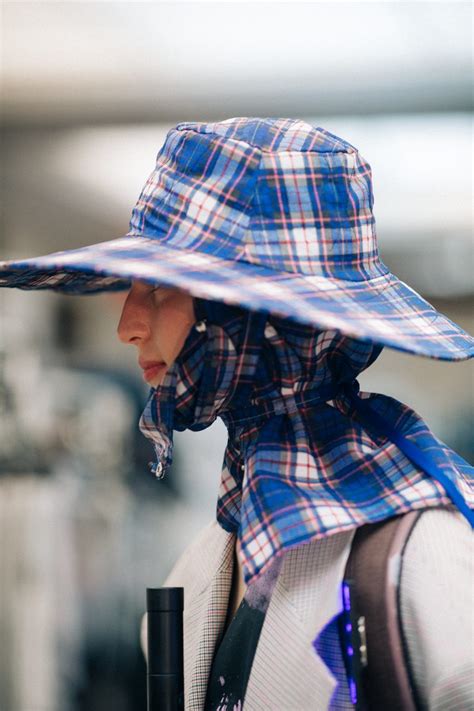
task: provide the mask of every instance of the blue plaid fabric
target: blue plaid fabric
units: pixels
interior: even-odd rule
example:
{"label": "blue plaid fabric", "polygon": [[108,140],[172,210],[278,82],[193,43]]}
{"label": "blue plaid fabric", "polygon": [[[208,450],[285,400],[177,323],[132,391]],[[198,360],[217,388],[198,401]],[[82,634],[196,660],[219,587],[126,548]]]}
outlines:
{"label": "blue plaid fabric", "polygon": [[439,359],[460,360],[474,356],[474,339],[389,271],[378,255],[370,165],[353,145],[326,130],[296,119],[235,117],[218,123],[182,122],[169,131],[151,172],[133,210],[127,235],[101,243],[30,259],[0,262],[0,285],[25,289],[52,289],[71,294],[91,294],[108,290],[128,289],[133,278],[180,287],[198,297],[289,318],[298,323],[331,330],[403,351]]}
{"label": "blue plaid fabric", "polygon": [[[197,298],[193,299],[198,320],[160,386],[152,388],[140,421],[141,432],[155,444],[157,474],[163,475],[172,462],[173,430],[203,430],[221,416],[230,434],[224,455],[216,518],[225,530],[236,531],[242,543],[244,578],[249,584],[283,551],[311,540],[416,509],[456,502],[472,522],[474,468],[434,435],[418,414],[394,398],[378,393],[359,392],[357,376],[374,362],[384,347],[328,330],[315,329],[275,315]],[[421,455],[417,465],[393,439],[393,431]],[[426,471],[423,457],[429,454],[437,470]],[[375,422],[368,425],[364,406],[373,413]]]}

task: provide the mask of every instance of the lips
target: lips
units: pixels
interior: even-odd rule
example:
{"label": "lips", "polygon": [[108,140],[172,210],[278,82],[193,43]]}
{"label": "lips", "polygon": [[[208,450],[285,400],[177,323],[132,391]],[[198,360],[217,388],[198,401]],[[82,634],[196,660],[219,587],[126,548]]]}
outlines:
{"label": "lips", "polygon": [[149,381],[153,380],[167,367],[165,362],[147,361],[139,360],[139,364],[143,371],[143,376],[145,380],[149,382]]}

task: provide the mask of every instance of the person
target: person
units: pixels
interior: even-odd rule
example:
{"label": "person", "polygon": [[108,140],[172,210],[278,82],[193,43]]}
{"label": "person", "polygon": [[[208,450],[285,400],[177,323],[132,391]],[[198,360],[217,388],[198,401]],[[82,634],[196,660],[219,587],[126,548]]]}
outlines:
{"label": "person", "polygon": [[341,580],[357,528],[417,509],[423,510],[405,551],[400,590],[403,628],[413,675],[413,685],[420,709],[466,709],[473,705],[472,621],[469,614],[472,572],[473,468],[439,439],[413,409],[389,396],[361,391],[356,377],[374,362],[385,346],[420,356],[456,361],[474,356],[474,339],[393,274],[378,257],[370,166],[353,145],[324,129],[296,119],[237,117],[218,122],[183,122],[170,130],[132,213],[129,232],[124,237],[74,250],[0,264],[0,286],[89,294],[109,290],[128,289],[117,332],[123,343],[136,346],[150,393],[139,422],[142,433],[153,442],[157,458],[151,469],[159,479],[166,475],[173,458],[173,431],[205,429],[220,416],[228,430],[215,518],[189,545],[163,584],[185,588],[184,643],[186,709],[253,710],[345,709],[353,707],[334,624],[341,610]]}
{"label": "person", "polygon": [[[306,548],[306,562],[299,558],[282,577],[281,565],[275,564],[250,587],[246,586],[239,537],[232,533],[226,533],[213,522],[191,544],[174,567],[163,585],[184,587],[189,623],[185,623],[186,661],[186,678],[193,678],[188,697],[188,708],[203,708],[204,693],[208,692],[204,709],[240,709],[245,696],[245,708],[266,709],[352,708],[335,626],[321,627],[321,620],[327,622],[339,609],[336,595],[354,531],[340,533],[330,539],[317,540]],[[470,529],[460,512],[437,506],[423,516],[415,527],[405,552],[401,588],[402,619],[422,709],[469,709],[473,697],[472,672],[469,645],[472,641],[471,605],[473,572],[472,542]],[[117,331],[121,342],[136,346],[145,380],[158,391],[175,359],[181,360],[181,369],[190,368],[187,350],[195,356],[195,349],[186,346],[192,326],[197,322],[193,297],[179,289],[162,286],[157,288],[135,279],[124,304]],[[326,663],[331,662],[332,676],[301,655],[304,644],[293,631],[300,631],[297,618],[283,626],[280,621],[290,604],[288,597],[276,601],[268,614],[269,629],[262,649],[259,642],[273,587],[277,581],[285,592],[293,593],[300,588],[309,608],[306,632],[313,636],[319,631],[319,651],[327,650]],[[326,600],[317,599],[329,551],[336,556]],[[141,645],[146,657],[146,613],[142,620]],[[328,606],[320,620],[310,619],[322,606],[323,602]],[[284,320],[272,318],[280,334],[284,333]],[[202,580],[206,580],[207,600],[202,600]],[[283,655],[283,650],[293,643],[292,656]],[[307,333],[314,342],[317,332],[311,327]],[[449,638],[451,642],[448,651],[443,641]],[[196,591],[196,579],[201,583]]]}

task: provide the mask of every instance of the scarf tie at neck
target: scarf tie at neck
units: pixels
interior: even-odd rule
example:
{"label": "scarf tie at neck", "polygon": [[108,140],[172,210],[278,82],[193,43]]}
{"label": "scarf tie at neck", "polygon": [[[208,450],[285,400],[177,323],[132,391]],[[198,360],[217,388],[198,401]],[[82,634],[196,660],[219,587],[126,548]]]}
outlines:
{"label": "scarf tie at neck", "polygon": [[216,515],[221,527],[240,536],[245,583],[250,584],[280,552],[315,539],[416,509],[454,503],[474,527],[473,467],[434,435],[421,417],[406,405],[388,395],[360,392],[357,376],[374,362],[384,347],[356,339],[332,330],[319,330],[264,312],[256,312],[194,297],[197,322],[190,331],[180,353],[157,388],[152,388],[139,424],[141,432],[153,442],[157,460],[153,470],[161,477],[172,463],[173,431],[207,429],[219,415],[227,427],[228,439],[223,461]]}

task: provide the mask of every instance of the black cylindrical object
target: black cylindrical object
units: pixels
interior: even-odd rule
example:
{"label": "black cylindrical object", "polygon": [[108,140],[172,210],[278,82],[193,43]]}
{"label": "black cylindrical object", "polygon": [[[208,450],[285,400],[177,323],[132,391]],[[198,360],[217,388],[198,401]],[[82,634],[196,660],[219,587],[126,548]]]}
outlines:
{"label": "black cylindrical object", "polygon": [[147,711],[184,711],[183,633],[184,588],[180,587],[174,588],[146,588],[147,612],[147,655],[148,659],[147,672]]}

